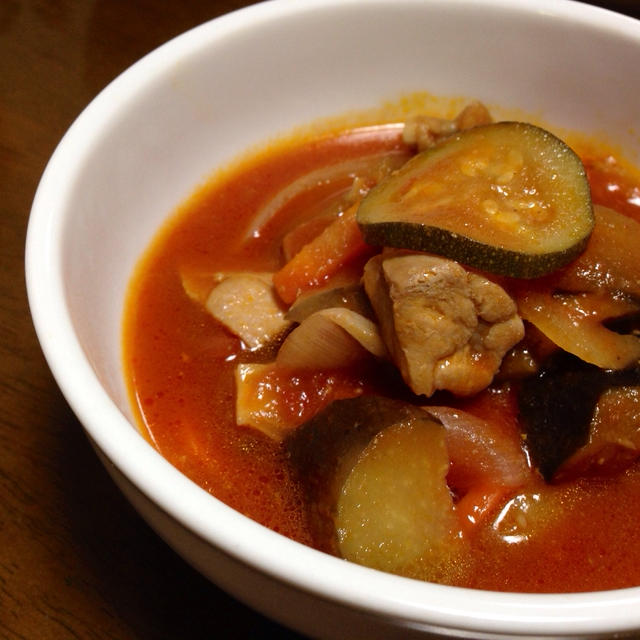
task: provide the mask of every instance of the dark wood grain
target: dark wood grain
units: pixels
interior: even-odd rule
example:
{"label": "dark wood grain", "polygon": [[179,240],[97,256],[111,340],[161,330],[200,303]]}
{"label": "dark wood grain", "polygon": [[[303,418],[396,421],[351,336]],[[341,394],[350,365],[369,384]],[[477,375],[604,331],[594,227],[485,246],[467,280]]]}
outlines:
{"label": "dark wood grain", "polygon": [[[79,112],[101,88],[142,55],[190,27],[246,4],[238,1],[184,0],[169,2],[149,0],[0,0],[0,593],[0,640],[37,639],[136,639],[297,637],[249,610],[216,588],[180,560],[141,520],[116,489],[92,451],[78,423],[56,387],[39,348],[29,316],[23,276],[24,241],[29,209],[40,176],[57,142]],[[640,17],[640,8],[635,0],[596,3]]]}

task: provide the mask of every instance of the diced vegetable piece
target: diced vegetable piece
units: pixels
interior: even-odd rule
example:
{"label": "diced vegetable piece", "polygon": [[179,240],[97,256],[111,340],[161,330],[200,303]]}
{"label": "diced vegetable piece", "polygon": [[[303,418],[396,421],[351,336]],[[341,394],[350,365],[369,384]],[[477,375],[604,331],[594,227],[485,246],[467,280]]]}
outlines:
{"label": "diced vegetable piece", "polygon": [[436,422],[421,418],[387,427],[373,438],[362,452],[345,480],[338,498],[335,517],[340,552],[344,558],[371,567],[392,572],[400,570],[415,560],[450,544],[457,526],[452,499],[446,483],[446,476],[449,465],[443,427]]}
{"label": "diced vegetable piece", "polygon": [[594,210],[595,216],[595,226],[584,253],[559,273],[554,275],[554,283],[557,288],[572,291],[598,291],[623,292],[640,299],[640,263],[638,247],[640,246],[640,222],[606,207],[596,206]]}
{"label": "diced vegetable piece", "polygon": [[240,426],[250,427],[259,430],[273,440],[279,441],[295,428],[334,400],[358,396],[362,391],[359,383],[346,375],[342,376],[337,372],[328,373],[321,371],[291,374],[291,371],[283,370],[272,363],[265,364],[243,363],[237,366],[235,371],[236,387],[236,423]]}
{"label": "diced vegetable piece", "polygon": [[521,316],[533,324],[553,342],[561,348],[596,366],[607,369],[623,369],[637,362],[640,358],[640,338],[633,335],[622,335],[608,329],[602,324],[605,320],[628,313],[637,309],[637,305],[622,299],[613,298],[606,294],[591,293],[554,295],[548,290],[533,288],[529,290],[522,290],[517,296],[518,309]]}
{"label": "diced vegetable piece", "polygon": [[205,305],[210,313],[243,341],[246,346],[253,349],[262,347],[282,335],[289,327],[291,323],[285,317],[285,312],[276,297],[272,286],[259,275],[242,274],[231,276],[225,279],[210,292]]}
{"label": "diced vegetable piece", "polygon": [[357,257],[368,254],[373,250],[365,243],[355,217],[358,205],[354,205],[337,218],[318,236],[306,245],[274,275],[273,281],[278,294],[283,301],[290,304],[303,292],[321,286],[347,263]]}
{"label": "diced vegetable piece", "polygon": [[363,360],[370,354],[382,358],[388,354],[379,334],[377,325],[369,319],[347,308],[330,308],[318,311],[307,318],[288,335],[280,347],[276,359],[278,366],[294,370],[333,369],[352,365]]}
{"label": "diced vegetable piece", "polygon": [[462,132],[419,154],[368,193],[360,205],[357,218],[366,241],[371,244],[431,252],[486,271],[521,278],[532,278],[548,273],[566,264],[583,250],[593,227],[593,215],[589,187],[583,166],[576,154],[564,143],[547,131],[525,123],[503,122],[473,128]]}
{"label": "diced vegetable piece", "polygon": [[422,424],[429,430],[435,428],[432,418],[421,409],[400,401],[376,396],[364,396],[357,398],[335,401],[287,436],[284,441],[284,445],[306,496],[306,506],[315,546],[336,555],[340,555],[339,542],[336,526],[337,505],[346,482],[362,453],[377,434],[393,425],[406,426],[417,423]]}

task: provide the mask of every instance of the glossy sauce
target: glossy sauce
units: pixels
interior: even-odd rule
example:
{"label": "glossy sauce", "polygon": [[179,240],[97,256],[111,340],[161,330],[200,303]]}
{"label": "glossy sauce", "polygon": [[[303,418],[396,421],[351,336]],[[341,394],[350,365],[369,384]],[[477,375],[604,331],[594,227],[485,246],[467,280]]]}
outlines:
{"label": "glossy sauce", "polygon": [[[164,227],[141,262],[131,285],[124,323],[124,348],[127,379],[145,431],[158,450],[176,467],[216,497],[264,525],[304,543],[310,542],[301,496],[279,446],[259,432],[235,425],[235,370],[241,345],[199,305],[185,295],[180,276],[184,271],[204,274],[223,271],[275,271],[281,264],[280,241],[298,214],[332,198],[343,185],[326,184],[291,202],[252,239],[250,232],[253,217],[276,193],[298,177],[327,164],[364,155],[403,148],[397,127],[327,138],[308,143],[278,146],[226,172],[197,192]],[[548,487],[541,483],[502,503],[474,533],[467,549],[456,556],[434,577],[442,582],[486,589],[522,591],[581,591],[640,585],[640,468],[635,467],[613,478],[584,480],[564,486]],[[279,382],[284,397],[299,421],[306,419],[332,398],[351,396],[395,383],[369,370],[310,374]],[[595,200],[640,219],[639,188],[604,155],[586,160]],[[490,392],[468,405],[479,414],[517,425],[517,418],[502,400],[492,403]],[[416,569],[416,577],[434,578],[433,572]]]}

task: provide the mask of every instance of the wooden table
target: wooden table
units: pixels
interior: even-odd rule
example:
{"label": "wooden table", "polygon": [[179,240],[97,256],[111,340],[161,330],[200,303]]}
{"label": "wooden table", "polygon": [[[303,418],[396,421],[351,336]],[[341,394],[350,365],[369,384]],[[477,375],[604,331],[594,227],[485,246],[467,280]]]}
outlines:
{"label": "wooden table", "polygon": [[[116,489],[92,451],[79,424],[59,392],[40,351],[29,316],[23,276],[23,249],[29,208],[38,181],[50,154],[68,126],[96,93],[139,57],[184,30],[248,3],[237,0],[182,0],[171,2],[148,0],[0,0],[0,375],[0,639],[93,639],[262,638],[271,633],[281,638],[298,638],[235,601],[192,570],[147,527]],[[640,18],[640,2],[619,0],[599,3]]]}

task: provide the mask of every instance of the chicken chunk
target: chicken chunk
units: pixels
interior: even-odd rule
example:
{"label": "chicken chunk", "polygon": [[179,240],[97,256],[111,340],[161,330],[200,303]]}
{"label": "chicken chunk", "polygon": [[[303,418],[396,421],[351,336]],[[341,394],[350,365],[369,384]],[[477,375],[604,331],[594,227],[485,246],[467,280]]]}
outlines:
{"label": "chicken chunk", "polygon": [[498,369],[506,352],[524,337],[524,327],[515,303],[502,287],[479,275],[469,272],[456,262],[427,254],[392,253],[375,256],[367,264],[364,271],[364,285],[380,324],[382,337],[395,363],[409,387],[417,394],[431,395],[438,389],[448,390],[458,395],[469,395],[477,392],[489,385]]}
{"label": "chicken chunk", "polygon": [[246,273],[228,275],[211,292],[206,300],[205,307],[215,318],[241,339],[248,348],[255,349],[263,347],[285,333],[292,323],[286,319],[284,310],[275,295],[270,275]]}
{"label": "chicken chunk", "polygon": [[406,144],[416,147],[418,151],[423,151],[434,146],[442,139],[458,132],[478,126],[491,123],[492,119],[487,108],[481,102],[473,102],[468,105],[452,120],[432,116],[418,115],[408,118],[403,129],[403,140]]}

